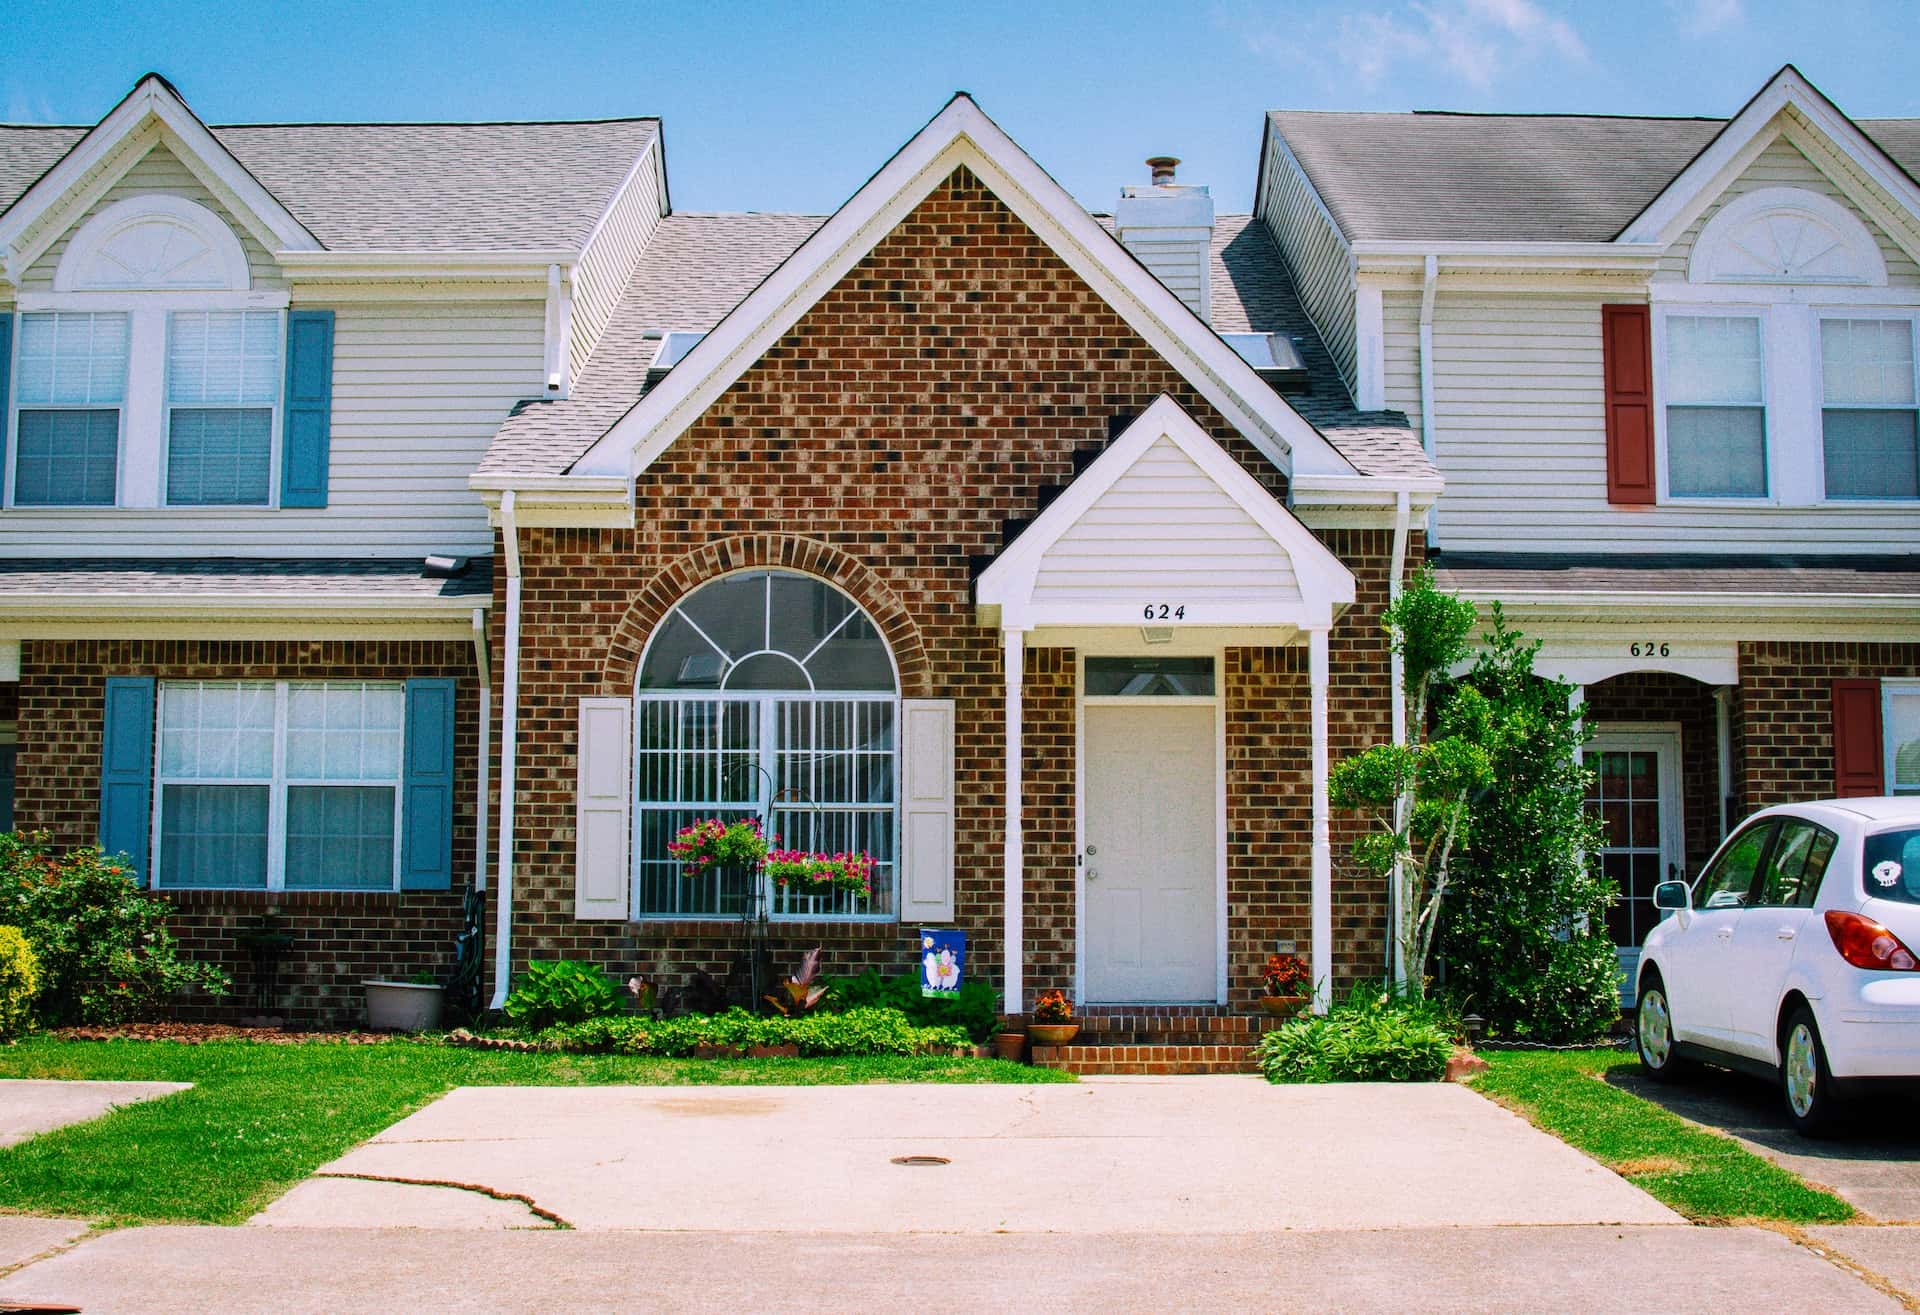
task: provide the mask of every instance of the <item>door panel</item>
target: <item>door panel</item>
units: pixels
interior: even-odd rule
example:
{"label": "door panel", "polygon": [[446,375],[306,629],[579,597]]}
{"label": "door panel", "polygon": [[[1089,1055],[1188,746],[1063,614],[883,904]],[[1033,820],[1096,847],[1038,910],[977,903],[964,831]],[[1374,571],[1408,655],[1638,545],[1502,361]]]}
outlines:
{"label": "door panel", "polygon": [[1085,988],[1089,1001],[1105,1003],[1213,1001],[1217,994],[1217,777],[1214,707],[1193,705],[1154,706],[1144,703],[1087,705],[1084,794]]}
{"label": "door panel", "polygon": [[1802,935],[1825,935],[1818,923],[1808,926],[1820,885],[1838,842],[1833,832],[1799,819],[1787,818],[1781,824],[1752,905],[1739,915],[1728,963],[1731,1046],[1743,1054],[1777,1063],[1775,1032],[1784,984]]}
{"label": "door panel", "polygon": [[1621,896],[1609,909],[1607,923],[1622,966],[1622,1006],[1633,1005],[1641,943],[1662,916],[1651,904],[1655,884],[1677,873],[1683,857],[1683,830],[1679,813],[1679,738],[1677,733],[1662,731],[1608,732],[1597,733],[1585,752],[1585,762],[1595,772],[1586,801],[1589,814],[1598,817],[1605,831],[1599,856],[1603,872],[1617,885]]}
{"label": "door panel", "polygon": [[1678,926],[1669,934],[1661,955],[1676,1036],[1728,1049],[1734,1049],[1733,1011],[1740,984],[1734,976],[1734,941],[1742,919],[1752,916],[1747,909],[1775,828],[1768,818],[1739,832],[1711,863],[1693,888],[1693,909],[1678,915]]}

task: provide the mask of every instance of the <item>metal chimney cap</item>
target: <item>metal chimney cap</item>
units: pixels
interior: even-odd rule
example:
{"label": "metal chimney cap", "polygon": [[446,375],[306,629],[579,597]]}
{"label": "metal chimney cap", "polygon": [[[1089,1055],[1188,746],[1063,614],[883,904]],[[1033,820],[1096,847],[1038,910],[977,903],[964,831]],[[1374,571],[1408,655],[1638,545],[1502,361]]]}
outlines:
{"label": "metal chimney cap", "polygon": [[1154,185],[1169,185],[1174,182],[1176,169],[1180,162],[1179,158],[1167,156],[1153,156],[1145,161],[1151,172],[1151,180]]}

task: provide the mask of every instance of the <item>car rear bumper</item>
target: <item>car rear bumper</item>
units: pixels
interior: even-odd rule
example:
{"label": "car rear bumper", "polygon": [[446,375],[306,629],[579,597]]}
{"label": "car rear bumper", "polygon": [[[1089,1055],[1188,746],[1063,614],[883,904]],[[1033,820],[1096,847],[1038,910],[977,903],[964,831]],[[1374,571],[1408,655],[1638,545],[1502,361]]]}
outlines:
{"label": "car rear bumper", "polygon": [[1886,974],[1867,977],[1844,994],[1828,1000],[1822,1027],[1831,1071],[1836,1078],[1920,1078],[1920,974]]}

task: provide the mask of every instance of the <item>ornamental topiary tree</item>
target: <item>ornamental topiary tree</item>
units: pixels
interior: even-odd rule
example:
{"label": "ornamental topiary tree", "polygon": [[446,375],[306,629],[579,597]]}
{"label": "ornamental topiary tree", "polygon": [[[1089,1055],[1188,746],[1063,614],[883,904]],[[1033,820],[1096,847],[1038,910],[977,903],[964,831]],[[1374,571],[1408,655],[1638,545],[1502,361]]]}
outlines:
{"label": "ornamental topiary tree", "polygon": [[1459,687],[1476,692],[1495,710],[1502,732],[1488,743],[1495,788],[1470,799],[1468,826],[1452,867],[1453,896],[1442,920],[1439,943],[1450,991],[1499,1033],[1552,1044],[1595,1040],[1619,1015],[1619,965],[1604,919],[1616,890],[1589,858],[1601,848],[1601,826],[1583,808],[1589,773],[1576,756],[1586,736],[1579,712],[1570,705],[1575,687],[1534,673],[1538,645],[1509,628],[1496,604],[1492,627]]}
{"label": "ornamental topiary tree", "polygon": [[1408,704],[1409,743],[1376,745],[1336,765],[1328,780],[1333,806],[1365,814],[1372,826],[1354,845],[1354,859],[1364,869],[1397,886],[1395,939],[1406,966],[1409,993],[1424,995],[1428,961],[1450,879],[1455,850],[1467,839],[1471,798],[1492,780],[1487,742],[1496,732],[1495,710],[1475,689],[1455,689],[1430,718],[1434,698],[1451,669],[1465,658],[1476,614],[1471,603],[1435,589],[1430,573],[1421,570],[1383,614],[1383,623],[1404,663],[1404,691]]}

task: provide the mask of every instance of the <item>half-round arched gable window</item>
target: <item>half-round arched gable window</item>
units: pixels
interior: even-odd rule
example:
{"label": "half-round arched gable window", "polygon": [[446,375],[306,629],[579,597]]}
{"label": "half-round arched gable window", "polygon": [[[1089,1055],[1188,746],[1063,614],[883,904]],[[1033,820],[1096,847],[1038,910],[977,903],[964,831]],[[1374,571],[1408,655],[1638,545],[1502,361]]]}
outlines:
{"label": "half-round arched gable window", "polygon": [[1831,198],[1803,188],[1780,187],[1755,190],[1728,203],[1703,227],[1689,260],[1688,277],[1692,283],[1797,283],[1884,286],[1887,281],[1884,259],[1870,231],[1852,212]]}
{"label": "half-round arched gable window", "polygon": [[898,683],[891,652],[871,620],[852,600],[822,580],[786,571],[758,570],[712,580],[683,599],[655,628],[639,668],[635,713],[636,769],[635,890],[640,917],[739,917],[749,895],[713,877],[687,879],[668,854],[666,844],[680,828],[699,818],[760,816],[782,847],[829,853],[862,851],[876,858],[872,897],[800,896],[770,886],[761,891],[774,918],[893,917],[895,910]]}
{"label": "half-round arched gable window", "polygon": [[207,208],[180,196],[157,194],[132,197],[105,207],[77,231],[55,269],[55,291],[247,291],[251,286],[251,275],[242,245],[229,226]]}

